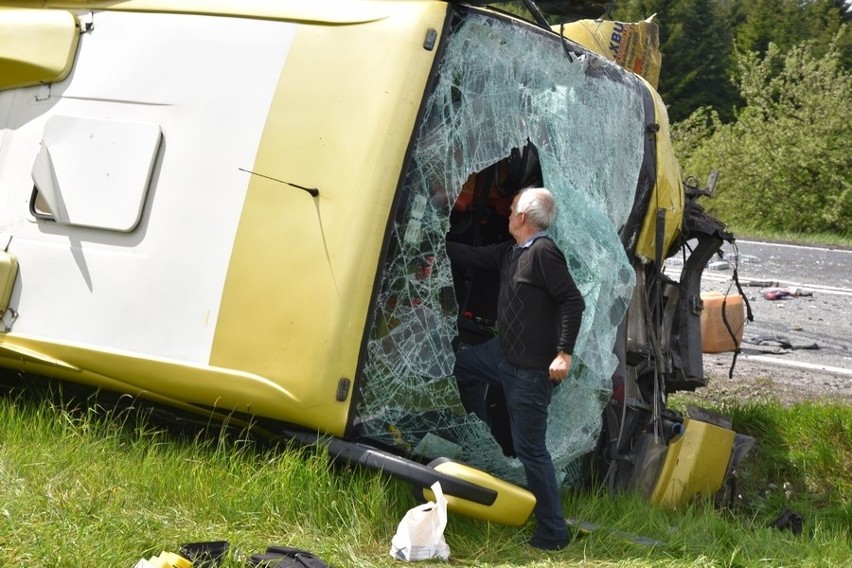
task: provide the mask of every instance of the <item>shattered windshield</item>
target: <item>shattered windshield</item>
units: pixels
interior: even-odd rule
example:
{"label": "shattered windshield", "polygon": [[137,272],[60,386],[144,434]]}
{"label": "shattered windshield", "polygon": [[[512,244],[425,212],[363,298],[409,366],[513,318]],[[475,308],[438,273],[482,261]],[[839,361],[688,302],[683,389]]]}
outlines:
{"label": "shattered windshield", "polygon": [[635,278],[618,234],[632,207],[642,157],[644,113],[640,93],[631,77],[608,62],[567,51],[556,36],[472,10],[456,14],[415,141],[392,234],[367,349],[356,428],[358,436],[424,460],[443,455],[524,485],[524,469],[481,420],[464,412],[453,377],[454,349],[458,347],[461,324],[489,329],[489,321],[468,307],[489,295],[487,291],[462,294],[445,250],[448,234],[484,230],[490,218],[498,228],[502,207],[512,194],[497,182],[471,218],[468,213],[473,180],[526,148],[523,157],[536,154],[539,180],[555,194],[560,212],[550,234],[564,252],[586,305],[571,376],[556,391],[549,411],[548,446],[557,468],[570,484],[577,481],[579,459],[596,444],[602,409],[611,394],[611,377],[618,361],[612,351],[618,326],[627,308]]}

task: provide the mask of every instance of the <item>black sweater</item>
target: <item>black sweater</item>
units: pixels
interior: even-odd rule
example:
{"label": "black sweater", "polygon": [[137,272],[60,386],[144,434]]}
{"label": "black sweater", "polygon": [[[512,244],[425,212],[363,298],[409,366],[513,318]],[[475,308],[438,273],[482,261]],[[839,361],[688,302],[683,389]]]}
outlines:
{"label": "black sweater", "polygon": [[513,241],[493,245],[477,247],[447,241],[447,251],[451,260],[461,265],[482,269],[498,269],[500,274],[499,302],[497,316],[497,325],[504,354],[509,362],[524,368],[547,368],[559,352],[572,354],[579,331],[585,303],[570,273],[564,255],[550,237],[538,237],[528,248],[516,247]]}

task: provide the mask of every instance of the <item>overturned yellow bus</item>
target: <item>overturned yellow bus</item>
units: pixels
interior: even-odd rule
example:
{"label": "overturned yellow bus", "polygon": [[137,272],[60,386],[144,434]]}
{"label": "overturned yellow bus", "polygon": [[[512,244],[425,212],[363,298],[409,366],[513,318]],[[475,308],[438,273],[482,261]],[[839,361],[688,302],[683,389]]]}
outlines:
{"label": "overturned yellow bus", "polygon": [[[729,426],[712,425],[721,446],[708,481],[672,494],[656,483],[678,483],[707,466],[696,457],[683,475],[665,465],[669,423],[682,424],[680,443],[710,430],[700,417],[680,417],[665,410],[665,393],[702,386],[699,282],[704,263],[729,235],[695,205],[671,151],[665,107],[648,82],[546,26],[481,6],[434,0],[129,0],[28,2],[0,0],[0,308],[0,366],[142,397],[180,411],[260,424],[274,435],[327,443],[335,456],[385,471],[425,488],[440,480],[453,511],[506,524],[523,524],[533,507],[501,420],[501,393],[489,393],[495,430],[462,410],[452,373],[455,349],[494,335],[495,274],[462,272],[446,258],[446,240],[483,244],[507,239],[506,211],[516,191],[531,184],[544,184],[556,194],[561,211],[553,235],[566,254],[587,306],[571,379],[556,392],[548,428],[548,446],[567,485],[580,482],[589,456],[600,455],[609,477],[662,501],[719,489],[735,442]],[[661,263],[691,238],[698,242],[677,281],[662,273]]]}

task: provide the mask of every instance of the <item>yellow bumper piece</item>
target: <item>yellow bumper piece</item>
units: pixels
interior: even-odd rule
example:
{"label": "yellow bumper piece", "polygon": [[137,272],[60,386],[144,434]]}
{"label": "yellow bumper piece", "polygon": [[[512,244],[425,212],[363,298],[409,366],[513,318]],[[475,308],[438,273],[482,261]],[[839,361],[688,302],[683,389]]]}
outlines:
{"label": "yellow bumper piece", "polygon": [[668,508],[674,508],[699,495],[710,496],[720,489],[724,480],[733,447],[736,432],[708,423],[684,418],[684,433],[670,443],[665,459],[650,499],[652,503]]}

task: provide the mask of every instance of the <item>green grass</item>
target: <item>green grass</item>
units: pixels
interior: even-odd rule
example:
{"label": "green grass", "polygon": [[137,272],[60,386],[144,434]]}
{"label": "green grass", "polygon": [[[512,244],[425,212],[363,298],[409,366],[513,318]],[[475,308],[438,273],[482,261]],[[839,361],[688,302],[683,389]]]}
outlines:
{"label": "green grass", "polygon": [[759,240],[794,244],[836,247],[848,249],[852,248],[852,234],[838,234],[830,233],[808,234],[791,231],[769,231],[762,228],[732,224],[728,228],[738,240]]}
{"label": "green grass", "polygon": [[[157,426],[144,413],[125,405],[106,412],[99,406],[58,404],[53,398],[0,397],[0,566],[83,566],[128,567],[163,550],[176,552],[182,543],[209,540],[229,540],[234,555],[222,566],[245,566],[245,556],[274,543],[306,548],[335,566],[399,566],[387,553],[398,522],[415,501],[408,486],[375,473],[332,466],[323,452],[260,444],[238,431],[217,427],[177,432]],[[811,404],[785,408],[770,403],[721,409],[733,417],[736,430],[759,439],[740,474],[741,497],[734,509],[718,510],[705,500],[674,512],[651,506],[634,495],[579,492],[564,496],[566,514],[598,523],[601,529],[576,539],[569,548],[558,553],[540,553],[525,546],[533,524],[518,530],[451,515],[445,535],[452,552],[450,564],[468,566],[619,566],[623,567],[852,566],[850,506],[852,499],[852,408]],[[798,537],[766,526],[785,504],[804,515],[806,533]],[[644,536],[665,543],[654,547],[633,544],[624,533]]]}

